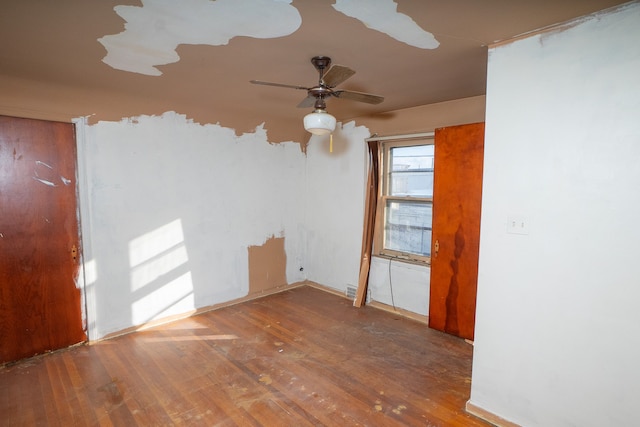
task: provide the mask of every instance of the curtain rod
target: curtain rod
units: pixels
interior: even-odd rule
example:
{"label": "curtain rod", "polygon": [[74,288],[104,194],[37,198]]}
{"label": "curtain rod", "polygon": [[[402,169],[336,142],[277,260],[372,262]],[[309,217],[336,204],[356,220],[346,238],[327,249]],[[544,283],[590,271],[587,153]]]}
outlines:
{"label": "curtain rod", "polygon": [[374,141],[397,140],[406,139],[429,138],[433,138],[436,132],[426,132],[424,133],[419,133],[400,135],[383,136],[383,137],[372,136],[365,139],[365,142]]}

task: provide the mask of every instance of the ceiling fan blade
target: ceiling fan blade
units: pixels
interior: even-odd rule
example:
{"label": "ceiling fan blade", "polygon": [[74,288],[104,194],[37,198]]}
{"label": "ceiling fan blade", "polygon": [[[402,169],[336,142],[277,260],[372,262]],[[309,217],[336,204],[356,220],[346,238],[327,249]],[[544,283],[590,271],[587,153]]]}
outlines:
{"label": "ceiling fan blade", "polygon": [[305,108],[314,107],[315,103],[316,100],[314,96],[308,96],[302,100],[297,106],[297,108]]}
{"label": "ceiling fan blade", "polygon": [[323,75],[322,79],[325,85],[331,88],[335,87],[339,84],[343,82],[355,74],[355,71],[347,67],[340,65],[335,64]]}
{"label": "ceiling fan blade", "polygon": [[268,82],[256,80],[250,80],[250,83],[254,84],[272,86],[290,88],[295,89],[308,90],[308,88],[303,86],[292,85],[277,83]]}
{"label": "ceiling fan blade", "polygon": [[372,104],[378,104],[384,101],[384,97],[376,95],[366,93],[344,90],[336,90],[338,91],[333,91],[332,95],[338,98],[347,99]]}

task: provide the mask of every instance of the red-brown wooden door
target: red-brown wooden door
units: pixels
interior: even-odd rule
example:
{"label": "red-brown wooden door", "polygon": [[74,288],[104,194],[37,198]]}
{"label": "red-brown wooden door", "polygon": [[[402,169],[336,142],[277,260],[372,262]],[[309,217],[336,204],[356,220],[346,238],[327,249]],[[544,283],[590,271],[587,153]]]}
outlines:
{"label": "red-brown wooden door", "polygon": [[0,116],[0,364],[85,341],[86,336],[81,307],[81,292],[77,284],[80,247],[76,184],[76,152],[74,126],[70,124]]}
{"label": "red-brown wooden door", "polygon": [[484,123],[470,124],[436,129],[434,142],[435,148],[431,270],[430,283],[429,327],[454,335],[472,340],[474,335],[479,246],[484,142]]}

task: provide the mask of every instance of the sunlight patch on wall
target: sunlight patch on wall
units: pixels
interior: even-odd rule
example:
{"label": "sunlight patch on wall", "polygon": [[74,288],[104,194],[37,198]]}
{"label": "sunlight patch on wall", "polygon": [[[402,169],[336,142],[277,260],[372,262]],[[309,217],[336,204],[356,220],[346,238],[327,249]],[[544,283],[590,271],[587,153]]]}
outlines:
{"label": "sunlight patch on wall", "polygon": [[181,220],[178,219],[132,240],[129,244],[129,262],[131,269],[131,290],[136,291],[161,276],[186,263],[188,258],[184,242]]}
{"label": "sunlight patch on wall", "polygon": [[166,283],[154,290],[145,294],[140,298],[132,303],[131,311],[133,324],[138,325],[175,314],[184,313],[194,309],[195,305],[191,272],[187,272],[177,278]]}
{"label": "sunlight patch on wall", "polygon": [[186,249],[184,244],[174,248],[168,252],[158,256],[138,266],[131,269],[131,290],[134,291],[140,289],[188,262],[188,258]]}
{"label": "sunlight patch on wall", "polygon": [[135,299],[131,306],[132,320],[134,324],[140,324],[156,318],[171,314],[172,309],[177,308],[181,311],[191,310],[194,306],[193,285],[187,265],[189,259],[184,241],[183,229],[181,220],[177,219],[141,236],[129,241],[130,290]]}
{"label": "sunlight patch on wall", "polygon": [[97,280],[98,276],[97,269],[97,264],[95,259],[91,259],[86,261],[82,263],[80,267],[80,271],[79,275],[84,278],[85,286],[90,286],[94,284]]}
{"label": "sunlight patch on wall", "polygon": [[413,19],[407,15],[397,12],[397,3],[392,0],[337,0],[333,8],[346,15],[359,20],[369,28],[384,33],[397,40],[412,46],[424,49],[436,49],[440,44],[435,38],[432,33],[426,31],[419,27]]}
{"label": "sunlight patch on wall", "polygon": [[177,219],[163,226],[159,227],[152,231],[132,240],[129,244],[129,262],[131,267],[135,267],[147,261],[161,253],[183,242],[184,239],[181,220]]}
{"label": "sunlight patch on wall", "polygon": [[186,0],[182,1],[168,0],[142,0],[143,7],[118,5],[113,10],[126,21],[125,31],[114,35],[107,35],[97,40],[107,49],[107,54],[102,61],[116,69],[154,76],[163,74],[155,66],[177,62],[180,58],[176,51],[177,46],[181,44],[224,46],[234,37],[243,36],[258,38],[274,38],[289,35],[296,31],[301,24],[301,17],[297,9],[290,5],[291,0],[246,0],[241,2],[233,0]]}

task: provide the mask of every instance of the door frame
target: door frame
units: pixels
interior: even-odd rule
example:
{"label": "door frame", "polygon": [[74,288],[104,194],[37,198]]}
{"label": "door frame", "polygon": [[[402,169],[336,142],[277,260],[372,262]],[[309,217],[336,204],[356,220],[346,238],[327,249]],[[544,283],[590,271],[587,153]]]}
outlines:
{"label": "door frame", "polygon": [[92,289],[97,277],[96,265],[93,256],[91,233],[91,220],[90,179],[88,174],[90,163],[88,153],[86,149],[86,129],[88,122],[86,116],[72,119],[75,128],[76,138],[76,171],[78,216],[81,247],[80,256],[80,271],[78,275],[78,285],[81,290],[81,294],[86,333],[88,342],[94,341],[98,339],[96,324],[96,306],[95,293]]}

